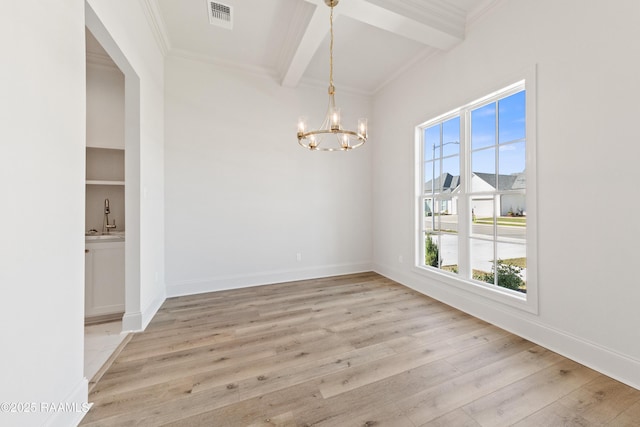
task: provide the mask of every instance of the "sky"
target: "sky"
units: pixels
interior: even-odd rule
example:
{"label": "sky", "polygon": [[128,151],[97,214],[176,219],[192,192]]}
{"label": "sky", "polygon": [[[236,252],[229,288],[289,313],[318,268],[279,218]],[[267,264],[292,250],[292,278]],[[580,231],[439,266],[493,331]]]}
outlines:
{"label": "sky", "polygon": [[[510,174],[523,172],[525,168],[525,90],[471,111],[471,144],[472,154],[471,158],[472,172]],[[460,117],[454,117],[441,124],[425,129],[424,140],[424,156],[426,161],[433,158],[435,145],[435,158],[439,157],[442,149],[442,172],[439,169],[439,162],[425,164],[425,181],[431,180],[432,176],[438,177],[443,171],[455,176],[460,174],[459,158],[460,146]],[[498,163],[496,166],[496,131],[498,137]],[[498,125],[496,130],[496,109],[497,113]],[[440,136],[442,131],[442,141]]]}

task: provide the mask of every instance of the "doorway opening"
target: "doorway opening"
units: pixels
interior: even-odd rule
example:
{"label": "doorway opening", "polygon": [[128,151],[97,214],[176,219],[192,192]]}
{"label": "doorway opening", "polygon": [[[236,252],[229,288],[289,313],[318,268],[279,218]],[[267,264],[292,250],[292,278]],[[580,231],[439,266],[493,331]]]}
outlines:
{"label": "doorway opening", "polygon": [[[94,278],[105,274],[114,276],[115,288],[93,288],[91,312],[85,307],[85,314],[97,322],[88,333],[85,328],[85,376],[93,383],[100,371],[104,372],[116,353],[122,348],[130,336],[127,332],[142,330],[142,319],[140,294],[140,81],[137,74],[89,4],[85,1],[85,21],[87,37],[87,62],[100,63],[103,80],[93,88],[106,97],[94,117],[90,117],[90,92],[87,88],[87,188],[87,222],[86,233],[95,235],[95,241],[102,240],[90,255],[102,259],[92,260],[91,268],[86,268],[85,275],[92,274]],[[89,357],[97,356],[91,360],[92,366],[88,367]],[[115,319],[117,323],[103,322]],[[97,375],[90,373],[98,368]]]}
{"label": "doorway opening", "polygon": [[85,28],[86,64],[86,92],[85,233],[85,375],[90,381],[90,386],[96,382],[98,373],[121,343],[125,336],[122,332],[122,319],[125,309],[125,141],[124,131],[125,123],[125,76],[89,30]]}

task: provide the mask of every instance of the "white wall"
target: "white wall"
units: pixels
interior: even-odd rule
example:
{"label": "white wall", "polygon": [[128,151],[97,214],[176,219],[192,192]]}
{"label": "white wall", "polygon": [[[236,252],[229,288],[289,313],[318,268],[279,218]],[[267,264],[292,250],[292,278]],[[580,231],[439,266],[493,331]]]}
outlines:
{"label": "white wall", "polygon": [[[2,339],[0,386],[0,402],[32,402],[36,404],[34,413],[8,413],[0,410],[0,426],[74,425],[83,414],[81,405],[87,401],[87,382],[83,374],[84,260],[84,237],[85,63],[84,40],[84,9],[82,0],[60,0],[47,2],[24,0],[3,3],[0,19],[0,50],[3,54],[0,69],[0,223],[3,227],[0,242],[0,327]],[[40,403],[75,403],[79,412],[43,412]]]}
{"label": "white wall", "polygon": [[[360,271],[370,270],[372,253],[371,224],[371,149],[367,145],[351,152],[325,153],[307,151],[297,144],[296,133],[298,116],[305,115],[320,122],[326,112],[327,101],[326,88],[284,88],[272,79],[169,56],[166,62],[166,263],[168,295],[176,295]],[[343,112],[343,120],[355,126],[358,117],[369,115],[369,99],[337,92],[336,99]]]}
{"label": "white wall", "polygon": [[[595,2],[542,0],[513,0],[500,2],[484,19],[470,26],[466,40],[453,50],[418,65],[380,93],[375,98],[372,135],[379,141],[373,146],[374,229],[375,270],[423,292],[533,340],[639,388],[640,384],[640,321],[638,275],[634,267],[637,260],[640,224],[631,205],[625,210],[611,209],[629,197],[640,177],[637,161],[639,153],[635,123],[640,115],[640,56],[636,45],[640,37],[640,1]],[[398,255],[413,259],[414,126],[422,122],[510,83],[511,76],[537,64],[537,130],[539,315],[528,314],[477,296],[459,292],[413,271],[411,262],[398,263]]]}
{"label": "white wall", "polygon": [[[125,75],[125,124],[126,156],[125,161],[127,233],[126,312],[123,321],[126,329],[143,329],[165,299],[164,266],[164,58],[147,20],[145,0],[87,0],[90,7],[88,27]],[[130,262],[131,252],[138,253],[138,263]],[[130,286],[133,281],[139,284],[139,288]],[[131,146],[132,140],[139,142]],[[139,199],[139,203],[131,202]]]}

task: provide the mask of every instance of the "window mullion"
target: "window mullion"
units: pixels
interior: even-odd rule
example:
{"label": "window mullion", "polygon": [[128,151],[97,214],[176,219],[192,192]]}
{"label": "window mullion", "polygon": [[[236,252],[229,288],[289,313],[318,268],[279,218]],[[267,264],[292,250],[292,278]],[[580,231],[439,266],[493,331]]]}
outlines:
{"label": "window mullion", "polygon": [[494,284],[498,286],[498,241],[498,218],[500,214],[500,187],[501,185],[499,175],[500,158],[499,121],[500,116],[499,107],[499,102],[497,99],[494,103],[495,107],[495,130],[494,134],[495,160],[495,181],[496,185],[494,198],[493,227],[493,262]]}
{"label": "window mullion", "polygon": [[458,225],[459,229],[458,238],[458,252],[459,272],[460,276],[467,279],[471,279],[470,256],[470,242],[471,226],[470,203],[469,197],[470,189],[470,124],[469,126],[470,112],[468,109],[462,109],[460,116],[460,181],[459,210]]}

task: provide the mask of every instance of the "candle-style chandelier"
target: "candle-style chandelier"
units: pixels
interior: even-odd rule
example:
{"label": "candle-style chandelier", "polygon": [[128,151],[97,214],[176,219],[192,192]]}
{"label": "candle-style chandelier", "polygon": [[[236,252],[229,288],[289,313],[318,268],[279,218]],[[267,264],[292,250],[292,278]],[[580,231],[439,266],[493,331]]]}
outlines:
{"label": "candle-style chandelier", "polygon": [[328,90],[329,98],[329,102],[327,114],[319,129],[315,130],[307,130],[306,118],[301,118],[298,123],[298,129],[297,136],[299,144],[303,147],[315,151],[348,151],[361,146],[367,141],[367,118],[362,118],[358,120],[357,131],[346,130],[342,128],[340,117],[340,109],[336,107],[334,95],[335,89],[333,82],[333,45],[334,41],[333,26],[333,10],[340,0],[324,0],[326,5],[330,7],[330,63],[329,86]]}

